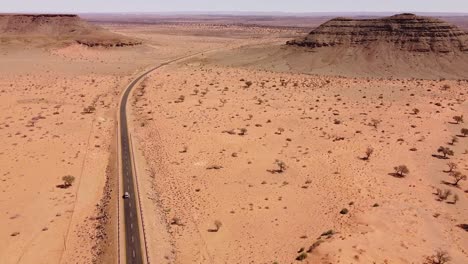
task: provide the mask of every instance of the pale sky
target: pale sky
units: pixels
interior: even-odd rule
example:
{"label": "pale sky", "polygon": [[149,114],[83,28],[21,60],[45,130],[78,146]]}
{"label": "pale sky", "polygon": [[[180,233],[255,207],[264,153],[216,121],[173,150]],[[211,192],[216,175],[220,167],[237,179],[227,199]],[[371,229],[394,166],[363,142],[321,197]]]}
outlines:
{"label": "pale sky", "polygon": [[468,0],[228,0],[230,1],[222,0],[0,0],[0,13],[25,12],[66,12],[73,13],[96,12],[173,12],[194,11],[201,12],[206,11],[210,12],[223,11],[284,12],[367,12],[382,11],[401,12],[405,11],[420,12],[449,12],[468,13]]}

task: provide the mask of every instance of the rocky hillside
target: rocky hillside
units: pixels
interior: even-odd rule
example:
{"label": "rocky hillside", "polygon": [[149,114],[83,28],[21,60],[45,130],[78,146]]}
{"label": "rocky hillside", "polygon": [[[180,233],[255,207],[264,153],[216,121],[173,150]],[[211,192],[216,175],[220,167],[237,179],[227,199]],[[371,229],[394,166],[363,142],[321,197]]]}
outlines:
{"label": "rocky hillside", "polygon": [[64,14],[12,14],[10,15],[0,15],[0,37],[4,40],[27,40],[28,42],[36,40],[46,41],[44,40],[56,41],[73,42],[92,47],[96,46],[111,47],[116,47],[131,46],[141,44],[140,41],[131,39],[108,31],[100,27],[91,24],[83,20],[78,15]]}
{"label": "rocky hillside", "polygon": [[365,47],[372,48],[376,46],[387,48],[413,52],[433,52],[437,53],[468,52],[468,34],[455,26],[438,19],[427,17],[422,17],[411,14],[402,14],[378,19],[360,19],[338,18],[333,19],[323,24],[311,32],[309,35],[302,39],[290,41],[286,44],[313,48],[342,46],[347,47]]}

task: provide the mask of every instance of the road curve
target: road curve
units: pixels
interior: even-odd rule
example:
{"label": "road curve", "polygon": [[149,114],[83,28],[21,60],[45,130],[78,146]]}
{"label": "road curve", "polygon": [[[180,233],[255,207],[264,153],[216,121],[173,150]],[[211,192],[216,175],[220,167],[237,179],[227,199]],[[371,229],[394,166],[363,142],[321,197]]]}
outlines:
{"label": "road curve", "polygon": [[130,264],[144,264],[142,243],[140,233],[140,224],[137,207],[135,182],[133,179],[133,163],[132,156],[126,111],[128,99],[133,88],[141,79],[154,69],[153,69],[142,74],[131,83],[124,92],[120,106],[120,131],[121,159],[121,169],[123,193],[128,192],[130,196],[123,201],[124,209],[123,215],[125,234],[125,263]]}
{"label": "road curve", "polygon": [[[205,51],[178,58],[162,63],[155,67],[144,72],[131,82],[125,90],[122,96],[120,105],[119,116],[121,166],[122,186],[123,193],[128,192],[130,197],[123,200],[124,208],[123,216],[124,222],[125,239],[123,240],[125,243],[125,263],[130,264],[141,264],[149,262],[143,258],[148,254],[143,254],[146,247],[142,247],[143,242],[140,233],[140,227],[143,225],[140,223],[141,215],[140,217],[137,202],[138,195],[135,184],[133,166],[132,151],[130,141],[128,122],[126,113],[128,100],[133,89],[144,77],[155,70],[174,62],[192,57],[210,51]],[[122,249],[121,245],[119,249],[120,251]]]}

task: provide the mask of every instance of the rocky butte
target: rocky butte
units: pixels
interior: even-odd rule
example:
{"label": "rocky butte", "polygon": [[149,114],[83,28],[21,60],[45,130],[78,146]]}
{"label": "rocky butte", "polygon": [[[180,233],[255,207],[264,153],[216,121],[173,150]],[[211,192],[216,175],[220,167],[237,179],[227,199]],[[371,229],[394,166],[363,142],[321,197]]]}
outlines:
{"label": "rocky butte", "polygon": [[405,51],[416,52],[433,52],[435,53],[468,52],[468,34],[455,26],[438,19],[427,17],[423,17],[412,14],[405,13],[389,17],[374,19],[363,19],[337,18],[331,20],[321,25],[304,38],[286,42],[289,45],[293,45],[314,48],[343,46],[350,47],[364,47],[371,48],[377,46]]}
{"label": "rocky butte", "polygon": [[79,16],[71,14],[4,14],[0,16],[0,37],[3,42],[14,41],[39,42],[43,43],[51,42],[56,44],[67,43],[76,43],[92,47],[100,46],[101,47],[118,47],[140,45],[141,41],[129,38],[109,31],[105,29],[82,20]]}

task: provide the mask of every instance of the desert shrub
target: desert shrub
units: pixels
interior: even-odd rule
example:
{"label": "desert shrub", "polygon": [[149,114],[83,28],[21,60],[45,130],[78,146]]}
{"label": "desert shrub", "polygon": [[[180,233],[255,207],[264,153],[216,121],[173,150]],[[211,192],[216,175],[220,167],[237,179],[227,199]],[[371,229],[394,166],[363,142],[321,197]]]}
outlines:
{"label": "desert shrub", "polygon": [[215,228],[216,233],[218,231],[219,231],[222,226],[222,222],[218,220],[215,220],[214,222]]}
{"label": "desert shrub", "polygon": [[94,113],[93,112],[97,109],[93,106],[87,106],[89,107],[85,107],[83,110],[83,113],[88,114]]}
{"label": "desert shrub", "polygon": [[284,172],[285,171],[287,167],[285,162],[278,160],[276,160],[276,164],[278,165],[279,169],[280,172]]}
{"label": "desert shrub", "polygon": [[376,119],[372,119],[370,123],[368,124],[371,126],[375,128],[376,130],[378,126],[381,122],[381,120]]}
{"label": "desert shrub", "polygon": [[374,150],[372,147],[368,147],[365,152],[366,157],[365,155],[364,159],[367,160],[368,160],[372,154],[373,154]]}
{"label": "desert shrub", "polygon": [[414,108],[412,111],[414,115],[416,115],[421,112],[420,111],[418,108]]}
{"label": "desert shrub", "polygon": [[296,259],[296,260],[301,261],[306,259],[308,255],[306,252],[303,252],[297,256]]}
{"label": "desert shrub", "polygon": [[404,177],[406,173],[407,175],[409,172],[409,170],[406,165],[401,165],[394,167],[395,173],[400,177]]}
{"label": "desert shrub", "polygon": [[438,153],[442,153],[444,156],[444,158],[447,158],[447,155],[451,156],[455,155],[454,154],[453,150],[449,149],[451,148],[440,146],[437,151]]}
{"label": "desert shrub", "polygon": [[178,99],[173,102],[177,103],[181,103],[185,101],[185,96],[184,95],[180,95]]}
{"label": "desert shrub", "polygon": [[329,236],[334,234],[334,231],[333,230],[329,230],[324,232],[320,235],[323,236]]}
{"label": "desert shrub", "polygon": [[65,184],[63,185],[67,187],[72,186],[73,182],[75,181],[75,177],[70,175],[65,175],[67,176],[63,176],[62,179],[64,183]]}
{"label": "desert shrub", "polygon": [[450,144],[453,145],[458,142],[458,137],[454,136],[451,138]]}
{"label": "desert shrub", "polygon": [[459,182],[461,181],[465,181],[467,178],[467,176],[458,171],[453,171],[449,174],[454,178],[454,182],[453,184],[454,186],[458,186]]}
{"label": "desert shrub", "polygon": [[238,135],[242,136],[246,135],[247,131],[247,129],[245,128],[241,128],[239,129],[240,133],[239,131]]}
{"label": "desert shrub", "polygon": [[444,84],[441,89],[445,91],[450,89],[450,85],[446,84]]}
{"label": "desert shrub", "polygon": [[437,250],[436,253],[430,256],[427,256],[425,259],[424,264],[444,264],[448,263],[451,259],[451,258],[448,254],[448,252],[440,250]]}
{"label": "desert shrub", "polygon": [[465,138],[468,134],[468,128],[462,128],[461,131],[461,133]]}
{"label": "desert shrub", "polygon": [[173,217],[170,224],[172,225],[183,226],[182,222],[181,222],[180,218],[176,217]]}
{"label": "desert shrub", "polygon": [[274,173],[284,173],[282,172],[286,171],[287,167],[286,163],[282,161],[277,159],[276,161],[275,159],[275,163],[278,167],[278,169],[270,170],[268,170],[269,172]]}
{"label": "desert shrub", "polygon": [[446,189],[447,190],[442,190],[438,188],[436,192],[436,194],[438,198],[439,202],[440,201],[448,200],[446,199],[452,194],[450,190]]}
{"label": "desert shrub", "polygon": [[463,115],[459,115],[461,116],[453,116],[453,121],[454,119],[457,124],[465,122],[464,121]]}
{"label": "desert shrub", "polygon": [[456,170],[458,166],[457,164],[453,162],[448,162],[450,163],[447,163],[448,168],[449,166],[449,171],[447,172],[452,172],[455,168]]}

